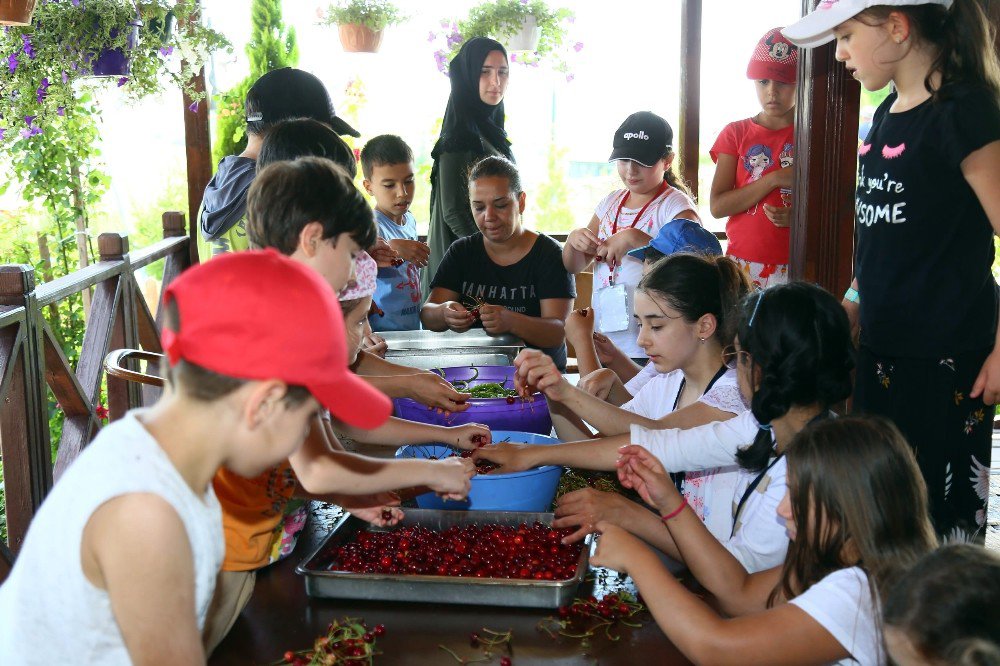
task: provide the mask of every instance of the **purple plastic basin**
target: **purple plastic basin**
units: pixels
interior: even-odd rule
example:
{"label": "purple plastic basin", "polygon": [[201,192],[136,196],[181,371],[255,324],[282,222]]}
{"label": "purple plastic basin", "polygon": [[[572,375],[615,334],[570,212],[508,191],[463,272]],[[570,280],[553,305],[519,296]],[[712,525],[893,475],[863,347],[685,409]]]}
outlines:
{"label": "purple plastic basin", "polygon": [[[400,418],[435,425],[454,426],[472,422],[484,424],[495,430],[519,431],[547,435],[551,432],[552,424],[547,403],[543,394],[536,392],[528,402],[516,397],[511,405],[505,398],[471,399],[468,410],[445,416],[412,399],[406,398],[394,399],[394,414]],[[514,366],[473,366],[443,367],[444,378],[449,381],[467,380],[475,375],[476,368],[479,375],[469,383],[469,387],[492,382],[507,382],[503,386],[513,388],[513,378],[515,370]]]}

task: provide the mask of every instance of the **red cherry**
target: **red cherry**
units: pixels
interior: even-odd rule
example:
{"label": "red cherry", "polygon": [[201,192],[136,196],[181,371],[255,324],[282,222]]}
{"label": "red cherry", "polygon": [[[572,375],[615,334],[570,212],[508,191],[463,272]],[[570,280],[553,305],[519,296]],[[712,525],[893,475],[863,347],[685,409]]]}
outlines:
{"label": "red cherry", "polygon": [[508,657],[502,657],[500,661],[500,666],[512,666],[512,660]]}
{"label": "red cherry", "polygon": [[513,404],[515,403],[515,399],[513,396],[510,396],[506,397],[506,403],[509,404]]}
{"label": "red cherry", "polygon": [[382,637],[385,633],[386,629],[384,624],[377,624],[373,629],[373,634],[377,637]]}
{"label": "red cherry", "polygon": [[384,521],[390,521],[393,516],[392,512],[390,508],[383,508],[381,511],[381,519]]}

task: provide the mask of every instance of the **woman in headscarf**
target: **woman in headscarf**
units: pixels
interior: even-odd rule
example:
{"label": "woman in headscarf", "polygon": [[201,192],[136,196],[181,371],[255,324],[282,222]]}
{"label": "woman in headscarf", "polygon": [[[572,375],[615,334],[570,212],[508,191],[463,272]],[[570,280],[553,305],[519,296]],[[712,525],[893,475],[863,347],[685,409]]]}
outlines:
{"label": "woman in headscarf", "polygon": [[430,293],[429,285],[445,253],[454,241],[478,231],[469,205],[468,175],[472,164],[487,156],[498,155],[514,160],[505,130],[503,97],[508,83],[509,67],[506,50],[500,43],[488,38],[476,37],[466,42],[450,64],[451,90],[444,117],[440,136],[432,151],[431,196],[428,242],[430,249],[428,264],[423,273],[423,293]]}

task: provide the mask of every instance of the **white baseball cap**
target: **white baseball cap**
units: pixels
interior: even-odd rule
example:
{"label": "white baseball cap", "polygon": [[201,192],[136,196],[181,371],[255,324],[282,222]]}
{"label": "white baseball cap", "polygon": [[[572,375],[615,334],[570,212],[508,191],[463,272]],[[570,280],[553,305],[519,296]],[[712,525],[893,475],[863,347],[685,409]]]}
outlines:
{"label": "white baseball cap", "polygon": [[788,26],[781,31],[785,38],[801,48],[812,48],[820,46],[834,39],[833,29],[865,10],[874,6],[908,6],[934,4],[943,5],[947,10],[952,4],[954,0],[820,0],[816,9],[795,23]]}

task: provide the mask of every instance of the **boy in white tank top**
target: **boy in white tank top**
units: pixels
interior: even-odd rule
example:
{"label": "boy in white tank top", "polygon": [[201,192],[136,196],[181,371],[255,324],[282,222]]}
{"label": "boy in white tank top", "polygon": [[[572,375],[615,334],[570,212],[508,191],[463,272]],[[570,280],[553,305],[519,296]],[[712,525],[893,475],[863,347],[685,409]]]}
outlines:
{"label": "boy in white tank top", "polygon": [[288,457],[301,445],[309,424],[321,405],[339,419],[364,429],[379,425],[390,415],[389,399],[347,370],[345,334],[336,295],[316,272],[273,251],[245,252],[225,255],[185,272],[166,289],[164,303],[169,315],[162,341],[169,365],[167,390],[152,408],[134,411],[104,429],[67,471],[36,514],[8,580],[0,589],[0,664],[137,664],[155,654],[161,664],[205,664],[201,633],[224,553],[221,514],[210,480],[221,466],[250,477]]}

